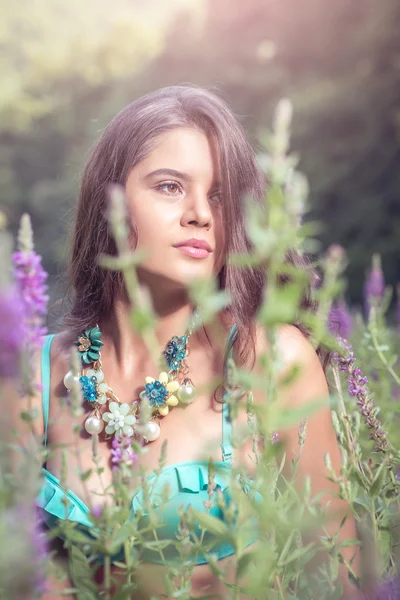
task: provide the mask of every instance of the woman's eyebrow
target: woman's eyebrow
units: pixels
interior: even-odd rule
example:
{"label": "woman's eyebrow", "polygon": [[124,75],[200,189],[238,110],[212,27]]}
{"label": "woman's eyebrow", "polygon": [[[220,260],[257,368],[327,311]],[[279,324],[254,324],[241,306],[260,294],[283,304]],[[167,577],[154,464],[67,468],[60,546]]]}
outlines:
{"label": "woman's eyebrow", "polygon": [[[147,174],[143,179],[147,180],[157,176],[165,176],[174,177],[180,179],[184,181],[189,182],[193,181],[193,177],[187,173],[181,172],[177,170],[165,168],[161,168],[163,169],[158,169]],[[221,186],[221,182],[217,181],[213,183],[212,189],[219,189]]]}
{"label": "woman's eyebrow", "polygon": [[164,169],[158,169],[147,174],[144,178],[146,180],[154,177],[164,175],[162,176],[167,176],[179,178],[187,182],[192,181],[192,177],[189,174],[172,169],[162,168]]}

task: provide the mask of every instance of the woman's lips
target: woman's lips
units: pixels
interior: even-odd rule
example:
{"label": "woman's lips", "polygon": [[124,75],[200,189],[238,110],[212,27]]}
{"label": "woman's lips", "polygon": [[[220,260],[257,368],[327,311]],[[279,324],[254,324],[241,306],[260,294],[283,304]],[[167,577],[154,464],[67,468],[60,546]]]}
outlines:
{"label": "woman's lips", "polygon": [[203,248],[197,248],[193,246],[186,246],[182,245],[184,246],[177,246],[176,249],[182,253],[193,258],[199,259],[203,259],[208,257],[211,253],[207,250]]}

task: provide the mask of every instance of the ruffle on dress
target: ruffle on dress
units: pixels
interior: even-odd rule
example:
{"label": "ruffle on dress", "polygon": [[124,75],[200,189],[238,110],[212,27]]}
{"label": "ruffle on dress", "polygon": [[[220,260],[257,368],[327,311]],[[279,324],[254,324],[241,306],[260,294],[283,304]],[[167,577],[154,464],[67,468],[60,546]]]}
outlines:
{"label": "ruffle on dress", "polygon": [[[94,526],[88,517],[90,510],[84,502],[70,490],[65,490],[61,485],[59,480],[46,469],[42,469],[44,480],[39,494],[36,499],[36,503],[44,512],[44,518],[47,523],[49,519],[45,515],[50,515],[58,519],[69,520],[91,528]],[[67,504],[64,503],[67,498]]]}

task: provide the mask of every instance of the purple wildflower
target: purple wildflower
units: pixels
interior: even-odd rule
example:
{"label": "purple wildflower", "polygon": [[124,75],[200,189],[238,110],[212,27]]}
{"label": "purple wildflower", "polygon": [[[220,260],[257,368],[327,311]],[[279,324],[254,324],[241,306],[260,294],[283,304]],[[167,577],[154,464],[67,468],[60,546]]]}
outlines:
{"label": "purple wildflower", "polygon": [[97,504],[98,505],[93,506],[92,512],[93,516],[97,519],[100,519],[102,515],[103,511],[103,507],[101,505]]}
{"label": "purple wildflower", "polygon": [[385,284],[384,275],[381,266],[381,260],[379,254],[374,254],[372,260],[372,267],[367,276],[364,286],[364,303],[366,316],[368,315],[372,306],[378,306],[385,292]]}
{"label": "purple wildflower", "polygon": [[368,379],[363,374],[360,368],[354,366],[356,361],[352,347],[345,339],[338,337],[337,340],[342,350],[341,354],[335,352],[334,359],[339,363],[339,369],[347,374],[348,384],[348,390],[351,396],[356,398],[356,403],[361,409],[361,413],[364,418],[364,422],[370,430],[370,439],[374,441],[376,450],[384,452],[387,451],[389,446],[387,438],[387,433],[383,428],[377,416],[377,408],[371,396],[368,386]]}
{"label": "purple wildflower", "polygon": [[276,431],[275,430],[272,434],[271,438],[271,442],[274,444],[278,443],[280,441],[278,432]]}
{"label": "purple wildflower", "polygon": [[138,458],[131,446],[131,437],[125,436],[119,441],[115,436],[112,442],[111,457],[111,461],[113,465],[112,470],[119,469],[124,466],[127,467],[133,467],[137,462]]}
{"label": "purple wildflower", "polygon": [[335,303],[332,307],[328,319],[328,328],[330,333],[335,336],[339,335],[344,338],[348,338],[351,332],[352,326],[352,320],[350,312],[345,301],[342,299]]}
{"label": "purple wildflower", "polygon": [[44,270],[41,264],[41,257],[33,250],[27,251],[18,251],[13,254],[14,271],[14,275],[21,297],[24,306],[25,316],[24,323],[26,344],[32,349],[41,347],[42,343],[42,339],[48,330],[43,325],[43,317],[46,313],[47,307],[48,297],[46,293],[47,289],[45,282],[47,278],[47,274]]}
{"label": "purple wildflower", "polygon": [[395,600],[400,598],[400,576],[394,579],[385,583],[381,584],[377,592],[376,600]]}
{"label": "purple wildflower", "polygon": [[16,289],[12,287],[0,290],[0,377],[16,377],[19,370],[20,356],[24,343],[24,330],[22,325],[24,318],[24,307]]}

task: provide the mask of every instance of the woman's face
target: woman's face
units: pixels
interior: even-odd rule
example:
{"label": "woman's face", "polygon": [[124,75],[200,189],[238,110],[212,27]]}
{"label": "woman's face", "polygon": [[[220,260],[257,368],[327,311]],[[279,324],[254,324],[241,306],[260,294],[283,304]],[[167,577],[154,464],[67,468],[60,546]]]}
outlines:
{"label": "woman's face", "polygon": [[193,128],[177,128],[164,133],[154,140],[153,148],[146,158],[132,169],[126,183],[126,193],[132,216],[138,232],[137,249],[147,251],[139,272],[141,280],[149,284],[157,282],[162,286],[162,279],[184,287],[195,278],[217,275],[222,267],[224,259],[224,240],[222,199],[217,149],[211,138]]}

